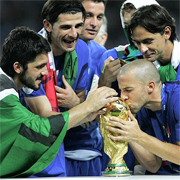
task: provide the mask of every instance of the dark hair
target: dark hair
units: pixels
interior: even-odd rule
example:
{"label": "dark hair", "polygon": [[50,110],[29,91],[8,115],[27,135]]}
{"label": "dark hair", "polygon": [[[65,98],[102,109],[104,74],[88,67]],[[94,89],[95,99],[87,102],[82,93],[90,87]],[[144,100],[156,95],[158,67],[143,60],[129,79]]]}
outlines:
{"label": "dark hair", "polygon": [[135,10],[136,10],[136,7],[131,3],[126,3],[123,5],[122,12],[123,17],[125,12],[130,13]]}
{"label": "dark hair", "polygon": [[43,54],[47,54],[51,49],[49,44],[48,41],[34,31],[26,27],[17,27],[11,31],[5,41],[2,48],[2,56],[0,62],[0,66],[4,72],[8,75],[13,78],[15,74],[16,74],[14,70],[13,65],[15,62],[19,62],[22,66],[24,70],[27,70],[27,65],[29,62],[33,62],[38,55]]}
{"label": "dark hair", "polygon": [[65,13],[69,13],[74,14],[78,12],[82,12],[84,20],[86,15],[84,7],[83,7],[81,2],[78,0],[48,0],[44,5],[42,9],[41,14],[42,18],[47,20],[52,25],[58,20],[58,16],[61,14]]}
{"label": "dark hair", "polygon": [[86,1],[90,1],[100,3],[102,2],[106,8],[107,0],[79,0],[82,2]]}
{"label": "dark hair", "polygon": [[133,13],[130,23],[129,27],[129,31],[131,32],[138,26],[140,26],[144,28],[151,33],[158,33],[163,34],[166,26],[170,26],[171,28],[171,34],[170,41],[172,42],[177,39],[176,27],[174,18],[171,17],[171,16],[165,8],[161,6],[153,4],[154,5],[143,6]]}

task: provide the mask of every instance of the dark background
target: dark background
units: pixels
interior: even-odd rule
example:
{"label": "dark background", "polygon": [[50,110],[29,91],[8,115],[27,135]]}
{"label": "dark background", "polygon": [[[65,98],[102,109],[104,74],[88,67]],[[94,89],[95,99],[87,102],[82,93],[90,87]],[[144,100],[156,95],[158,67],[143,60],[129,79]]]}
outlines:
{"label": "dark background", "polygon": [[[0,0],[0,8],[1,26],[0,30],[1,34],[0,39],[0,46],[2,49],[2,45],[5,39],[11,30],[17,26],[27,26],[32,29],[36,31],[38,31],[42,28],[41,9],[46,0]],[[127,42],[124,36],[124,34],[122,30],[119,12],[121,6],[124,1],[125,0],[109,0],[107,4],[106,11],[106,15],[108,22],[108,39],[105,46],[108,49],[115,47],[121,44],[121,45],[125,45]],[[166,8],[172,16],[174,19],[175,17],[178,36],[180,37],[180,27],[179,29],[180,21],[180,11],[179,13],[180,5],[180,0],[157,0],[158,3]],[[0,50],[0,56],[1,54],[1,48]],[[139,1],[141,0],[136,0]]]}

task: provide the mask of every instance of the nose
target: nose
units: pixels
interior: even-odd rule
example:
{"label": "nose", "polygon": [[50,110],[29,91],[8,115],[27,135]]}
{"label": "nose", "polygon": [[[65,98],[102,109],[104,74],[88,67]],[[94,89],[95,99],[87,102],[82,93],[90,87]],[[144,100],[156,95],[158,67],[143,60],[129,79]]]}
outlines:
{"label": "nose", "polygon": [[148,49],[147,45],[146,45],[142,43],[141,43],[138,48],[139,49],[141,53],[145,53]]}
{"label": "nose", "polygon": [[125,101],[128,100],[128,97],[125,93],[121,92],[121,99],[122,97]]}
{"label": "nose", "polygon": [[78,37],[77,36],[77,31],[75,27],[72,27],[70,32],[69,35],[70,36],[74,38]]}
{"label": "nose", "polygon": [[91,26],[96,27],[97,25],[97,21],[98,21],[96,17],[93,17],[91,20]]}
{"label": "nose", "polygon": [[46,75],[48,75],[48,71],[46,66],[45,65],[41,73],[43,76]]}

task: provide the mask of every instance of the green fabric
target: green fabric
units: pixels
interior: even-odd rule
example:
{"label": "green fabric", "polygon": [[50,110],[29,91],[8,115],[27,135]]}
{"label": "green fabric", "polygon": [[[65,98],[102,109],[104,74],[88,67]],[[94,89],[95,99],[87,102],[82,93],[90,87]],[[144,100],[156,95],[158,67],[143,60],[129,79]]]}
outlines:
{"label": "green fabric", "polygon": [[71,87],[73,86],[74,82],[77,77],[78,73],[78,60],[77,55],[75,49],[74,51],[66,53],[65,58],[63,71],[63,75],[64,75],[66,80]]}
{"label": "green fabric", "polygon": [[171,63],[168,64],[164,66],[160,66],[158,69],[158,70],[160,74],[160,78],[162,82],[163,83],[168,81],[172,81],[176,79],[177,72],[175,71]]}
{"label": "green fabric", "polygon": [[[73,87],[74,81],[76,80],[78,73],[78,59],[75,49],[74,51],[66,53],[65,58],[63,71],[63,75],[64,75],[66,80],[71,87]],[[64,112],[69,110],[69,108],[61,107],[60,108],[61,112]],[[65,88],[63,82],[62,84],[62,88]]]}
{"label": "green fabric", "polygon": [[126,59],[124,59],[128,62],[130,62],[130,61],[138,59],[139,58],[135,56],[139,53],[141,52],[136,48],[135,47],[134,45],[129,45],[128,47],[128,51],[129,53]]}
{"label": "green fabric", "polygon": [[124,33],[127,40],[129,44],[131,43],[130,39],[126,30],[126,28],[123,28]]}
{"label": "green fabric", "polygon": [[[35,115],[29,111],[23,106],[21,104],[17,96],[11,94],[3,98],[0,102],[0,125],[1,129],[0,134],[0,177],[27,177],[31,175],[39,172],[46,168],[53,160],[58,152],[60,145],[62,142],[66,133],[68,125],[69,114],[66,112],[62,114],[65,121],[65,125],[55,141],[51,146],[44,145],[43,143],[27,138],[21,135],[19,132],[21,125],[24,125],[39,135],[41,135],[46,138],[50,137],[54,138],[54,136],[51,132],[51,128],[50,123],[48,118],[40,118],[39,116]],[[30,131],[29,137],[34,138],[32,137]]]}
{"label": "green fabric", "polygon": [[122,51],[117,51],[119,59],[120,58],[121,59],[123,55],[124,57],[125,53],[124,50]]}
{"label": "green fabric", "polygon": [[135,47],[134,45],[130,45],[129,44],[128,49],[129,54],[127,56],[125,54],[125,50],[121,51],[117,51],[118,55],[118,56],[121,60],[122,56],[125,56],[127,57],[124,59],[125,58],[123,58],[127,63],[137,59],[139,58],[135,56],[141,52],[136,48]]}

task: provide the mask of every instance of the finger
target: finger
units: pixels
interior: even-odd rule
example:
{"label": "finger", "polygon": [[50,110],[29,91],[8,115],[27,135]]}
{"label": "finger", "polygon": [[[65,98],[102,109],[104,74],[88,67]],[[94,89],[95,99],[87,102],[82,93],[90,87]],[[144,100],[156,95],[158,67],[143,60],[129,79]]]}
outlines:
{"label": "finger", "polygon": [[112,65],[111,63],[107,66],[107,70],[110,70],[108,71],[114,74],[114,71],[116,71],[120,69],[121,68],[120,64],[114,65]]}
{"label": "finger", "polygon": [[116,126],[121,127],[119,128],[123,128],[124,125],[128,124],[128,121],[126,121],[118,117],[113,116],[112,115],[109,119],[110,122]]}
{"label": "finger", "polygon": [[57,93],[63,94],[67,94],[65,89],[61,88],[62,87],[55,86],[55,89]]}
{"label": "finger", "polygon": [[106,103],[104,104],[107,104],[118,100],[118,97],[110,97],[106,99]]}
{"label": "finger", "polygon": [[[124,127],[123,121],[124,123],[124,121],[117,117],[113,117],[111,118],[110,116],[109,121],[114,127],[119,127],[117,128],[123,129]],[[111,119],[114,118],[113,120]]]}
{"label": "finger", "polygon": [[60,100],[60,99],[65,100],[65,98],[64,94],[58,93],[56,93],[57,99]]}
{"label": "finger", "polygon": [[111,140],[116,142],[121,141],[123,141],[123,137],[119,136],[114,136],[110,134],[108,136]]}
{"label": "finger", "polygon": [[111,56],[107,58],[104,62],[105,65],[106,63],[106,65],[110,63],[110,62],[114,60],[115,59]]}
{"label": "finger", "polygon": [[117,91],[109,87],[104,86],[99,88],[98,87],[98,91],[102,91],[100,92],[106,94],[106,98],[107,97],[118,95],[118,93],[116,92]]}
{"label": "finger", "polygon": [[62,79],[63,83],[65,87],[65,89],[69,87],[71,87],[66,80],[63,74]]}
{"label": "finger", "polygon": [[110,56],[109,58],[104,61],[103,69],[102,70],[102,74],[103,74],[105,70],[107,65],[112,61],[114,60],[114,58]]}
{"label": "finger", "polygon": [[121,67],[120,61],[118,60],[114,60],[109,63],[110,64],[112,65],[110,66],[117,66]]}
{"label": "finger", "polygon": [[137,121],[133,114],[132,114],[130,110],[128,112],[129,117],[131,121]]}

